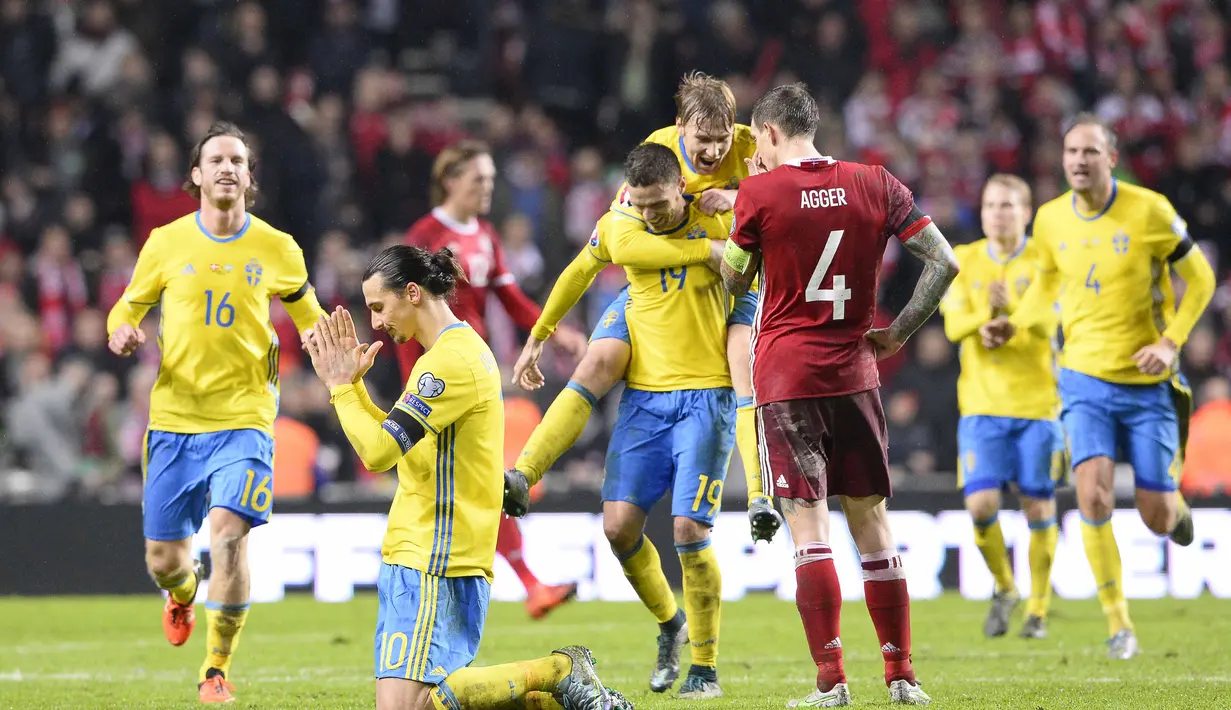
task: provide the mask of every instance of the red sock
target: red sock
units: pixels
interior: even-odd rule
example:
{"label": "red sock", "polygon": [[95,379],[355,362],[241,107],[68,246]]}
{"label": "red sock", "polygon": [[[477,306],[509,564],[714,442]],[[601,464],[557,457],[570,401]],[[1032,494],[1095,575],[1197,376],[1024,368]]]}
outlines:
{"label": "red sock", "polygon": [[522,553],[523,541],[521,532],[515,518],[501,515],[497,541],[497,552],[506,559],[517,575],[528,593],[538,585],[538,581],[524,561]]}
{"label": "red sock", "polygon": [[840,615],[842,600],[839,582],[829,545],[821,543],[809,543],[795,553],[795,567],[797,582],[796,601],[812,657],[818,668],[817,687],[826,692],[837,684],[846,682],[840,636]]}
{"label": "red sock", "polygon": [[861,556],[864,581],[866,603],[880,642],[885,665],[885,677],[887,685],[893,681],[903,679],[915,685],[916,681],[911,663],[910,648],[911,641],[909,596],[904,571],[900,557],[894,549]]}

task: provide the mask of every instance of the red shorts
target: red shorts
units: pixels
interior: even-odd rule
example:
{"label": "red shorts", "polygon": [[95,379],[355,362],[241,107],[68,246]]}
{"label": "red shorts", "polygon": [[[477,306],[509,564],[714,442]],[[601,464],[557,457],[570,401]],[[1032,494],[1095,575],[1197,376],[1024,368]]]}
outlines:
{"label": "red shorts", "polygon": [[887,427],[878,390],[874,389],[850,395],[773,402],[757,407],[757,424],[764,490],[771,496],[816,501],[835,495],[852,497],[889,496],[891,492],[887,455]]}

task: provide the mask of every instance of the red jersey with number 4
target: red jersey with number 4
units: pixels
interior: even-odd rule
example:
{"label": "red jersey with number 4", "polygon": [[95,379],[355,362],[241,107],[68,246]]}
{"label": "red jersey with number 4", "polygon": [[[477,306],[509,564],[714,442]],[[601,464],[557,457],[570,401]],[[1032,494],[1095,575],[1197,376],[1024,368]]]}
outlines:
{"label": "red jersey with number 4", "polygon": [[874,348],[863,336],[873,325],[881,260],[890,235],[906,241],[931,221],[916,210],[911,192],[883,168],[824,157],[797,161],[746,179],[738,189],[731,239],[744,250],[761,252],[760,299],[752,342],[753,389],[757,405],[789,400],[847,395],[876,388],[880,385]]}

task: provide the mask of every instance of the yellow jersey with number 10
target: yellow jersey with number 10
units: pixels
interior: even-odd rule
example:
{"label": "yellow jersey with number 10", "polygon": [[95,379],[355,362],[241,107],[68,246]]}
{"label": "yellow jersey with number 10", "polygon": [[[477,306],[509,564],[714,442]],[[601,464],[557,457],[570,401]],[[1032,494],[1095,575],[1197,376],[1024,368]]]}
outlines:
{"label": "yellow jersey with number 10", "polygon": [[[630,333],[632,353],[626,379],[630,387],[650,391],[667,391],[731,387],[726,348],[727,319],[730,309],[730,299],[718,274],[704,265],[655,269],[624,266],[629,283],[629,295],[625,313]],[[648,238],[646,225],[636,214],[613,208],[601,219],[587,248],[592,257],[606,263],[622,261],[614,247],[623,241]],[[724,212],[710,217],[699,210],[690,195],[686,218],[675,229],[650,233],[666,239],[708,240],[728,234],[733,212]]]}
{"label": "yellow jersey with number 10", "polygon": [[961,269],[941,305],[948,333],[964,319],[966,333],[960,340],[960,373],[958,381],[959,410],[962,416],[982,415],[1039,420],[1055,419],[1059,406],[1053,350],[1055,318],[1040,332],[1022,331],[999,349],[990,350],[983,346],[977,327],[993,318],[989,292],[990,283],[1004,282],[1008,299],[1007,313],[1013,313],[1035,276],[1038,268],[1039,246],[1031,239],[1024,240],[1018,252],[1004,259],[995,255],[989,242],[984,239],[971,244],[958,246],[953,249]]}
{"label": "yellow jersey with number 10", "polygon": [[270,301],[275,295],[282,298],[302,331],[321,310],[309,285],[303,253],[292,237],[249,214],[243,228],[233,236],[219,238],[207,232],[196,212],[152,231],[138,258],[130,284],[107,318],[109,334],[122,324],[137,326],[151,307],[160,305],[159,344],[162,360],[150,398],[150,429],[178,433],[199,433],[252,428],[272,434],[278,399],[279,342],[270,321]]}
{"label": "yellow jersey with number 10", "polygon": [[1034,237],[1041,245],[1040,264],[1044,270],[1058,270],[1062,283],[1059,299],[1064,338],[1061,366],[1110,382],[1129,384],[1150,384],[1168,379],[1172,374],[1150,375],[1140,372],[1131,357],[1141,348],[1157,342],[1176,312],[1168,259],[1187,232],[1185,224],[1165,196],[1144,188],[1113,180],[1111,198],[1099,214],[1080,214],[1074,194],[1070,191],[1039,207],[1034,226]]}

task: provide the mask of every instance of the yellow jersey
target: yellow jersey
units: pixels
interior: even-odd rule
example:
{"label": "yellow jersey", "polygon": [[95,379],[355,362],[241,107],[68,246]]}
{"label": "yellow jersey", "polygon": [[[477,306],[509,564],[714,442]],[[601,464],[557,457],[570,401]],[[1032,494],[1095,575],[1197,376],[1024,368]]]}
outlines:
{"label": "yellow jersey", "polygon": [[[676,154],[686,181],[685,193],[696,195],[710,189],[737,189],[740,182],[748,176],[748,170],[744,160],[752,158],[757,147],[749,126],[736,124],[733,129],[732,147],[713,174],[704,175],[696,172],[684,147],[683,138],[674,124],[651,133],[643,142],[663,145],[669,148]],[[626,193],[627,185],[622,184],[611,207],[628,210],[630,206]],[[640,216],[633,217],[640,220]]]}
{"label": "yellow jersey", "polygon": [[137,328],[150,307],[160,306],[159,337],[161,364],[150,398],[149,429],[177,433],[200,433],[250,428],[272,434],[279,398],[279,341],[270,322],[270,301],[279,296],[301,332],[312,326],[322,311],[308,280],[303,253],[292,237],[249,213],[242,229],[230,237],[215,237],[205,229],[197,212],[153,230],[139,254],[130,284],[108,315],[108,334],[124,323]]}
{"label": "yellow jersey", "polygon": [[1070,191],[1040,207],[1034,223],[1034,239],[1039,245],[1039,264],[1045,273],[1057,273],[1060,280],[1059,306],[1064,338],[1061,366],[1110,382],[1129,384],[1151,384],[1168,379],[1172,373],[1153,375],[1142,373],[1131,358],[1140,348],[1157,342],[1176,314],[1168,258],[1187,234],[1186,224],[1164,196],[1145,188],[1113,180],[1111,198],[1098,214],[1080,214],[1074,194]]}
{"label": "yellow jersey", "polygon": [[1015,254],[1003,260],[993,253],[991,244],[985,239],[953,248],[961,269],[941,304],[946,333],[952,341],[959,344],[961,368],[957,388],[961,416],[981,415],[1041,420],[1054,419],[1058,414],[1059,401],[1057,393],[1053,349],[1057,318],[1053,318],[1038,327],[1021,332],[1000,348],[991,351],[983,346],[978,328],[994,317],[989,298],[989,284],[1004,282],[1008,298],[1007,314],[1013,313],[1037,273],[1040,247],[1034,240],[1026,239]]}
{"label": "yellow jersey", "polygon": [[398,486],[392,503],[381,553],[385,562],[444,577],[485,576],[490,582],[503,497],[504,418],[500,372],[493,354],[481,337],[464,322],[445,328],[434,345],[417,360],[404,393],[394,406],[422,424],[425,434],[397,463]]}

